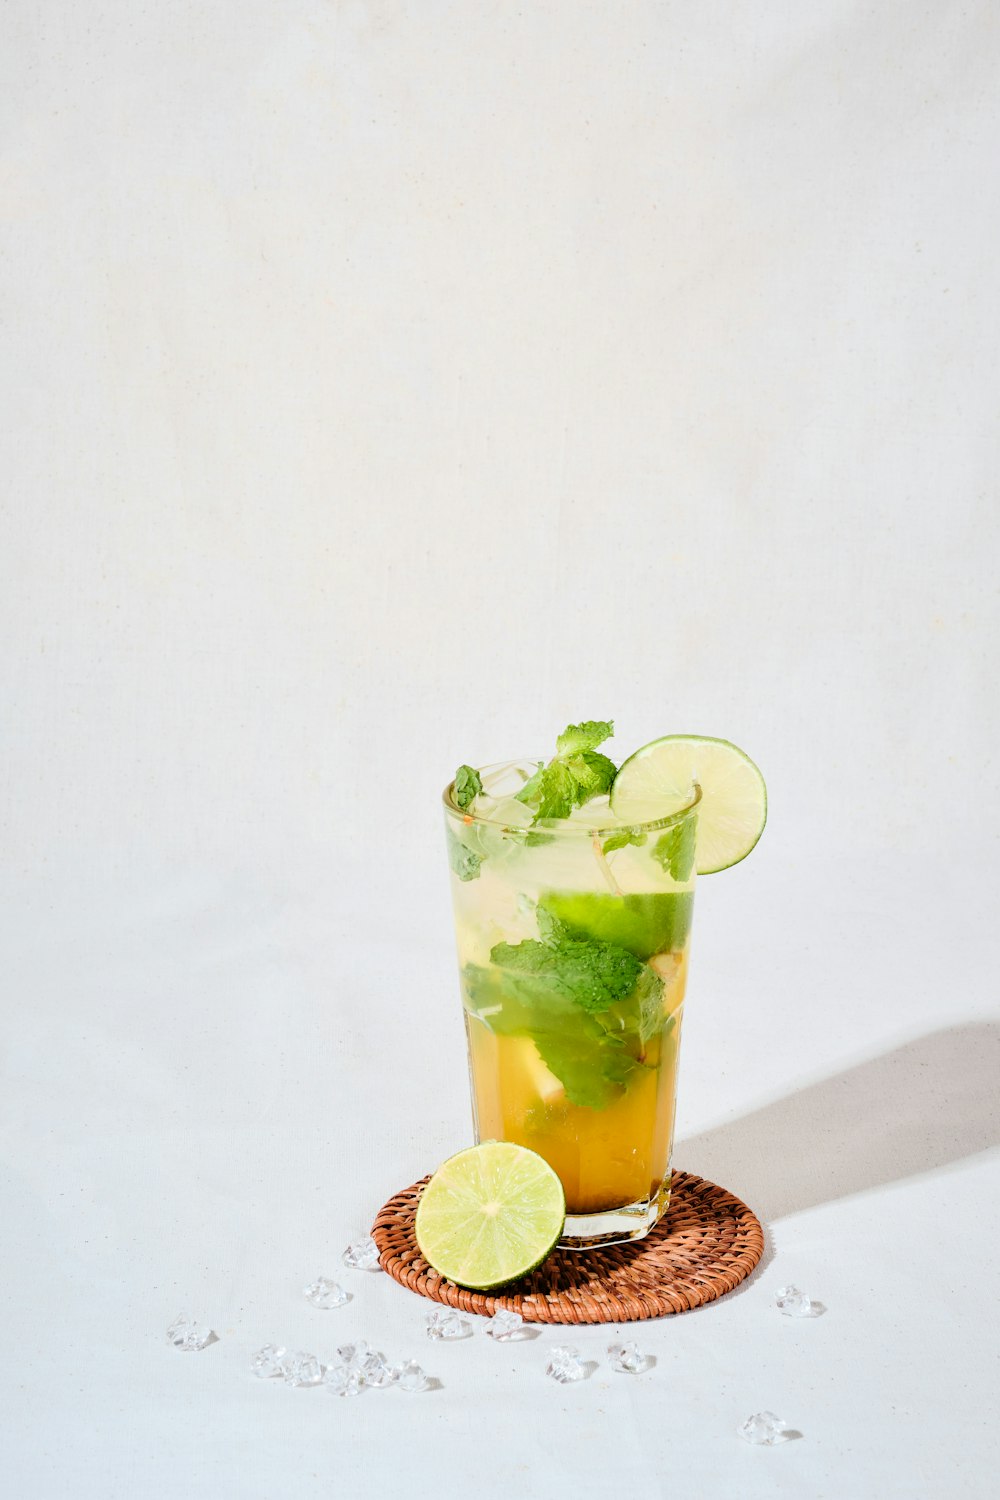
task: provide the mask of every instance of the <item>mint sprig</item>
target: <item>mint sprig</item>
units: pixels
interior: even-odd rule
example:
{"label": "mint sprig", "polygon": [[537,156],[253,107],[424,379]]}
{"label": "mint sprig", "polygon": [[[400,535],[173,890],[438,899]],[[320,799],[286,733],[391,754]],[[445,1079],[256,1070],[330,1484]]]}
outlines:
{"label": "mint sprig", "polygon": [[571,725],[557,738],[557,753],[549,763],[539,768],[517,795],[517,799],[533,810],[534,820],[566,818],[576,808],[594,797],[608,792],[616,774],[615,764],[596,748],[615,733],[613,721],[585,721],[577,725]]}
{"label": "mint sprig", "polygon": [[489,969],[468,964],[463,976],[470,1005],[496,1034],[531,1037],[549,1070],[560,1080],[571,1103],[601,1110],[613,1102],[645,1066],[646,1045],[662,1024],[662,979],[629,951],[602,940],[575,937],[552,913],[538,907],[539,939],[528,939],[518,944],[498,943],[491,949]]}

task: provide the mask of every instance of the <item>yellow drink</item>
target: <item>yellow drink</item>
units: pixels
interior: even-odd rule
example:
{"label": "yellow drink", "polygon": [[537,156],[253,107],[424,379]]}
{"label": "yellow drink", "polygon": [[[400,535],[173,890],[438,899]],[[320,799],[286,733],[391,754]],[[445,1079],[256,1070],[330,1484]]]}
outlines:
{"label": "yellow drink", "polygon": [[503,1139],[527,1146],[545,1158],[562,1179],[569,1214],[603,1213],[647,1198],[665,1206],[676,1099],[677,1063],[686,966],[683,955],[659,955],[674,967],[677,976],[667,992],[663,1027],[650,1039],[645,1050],[643,1072],[614,1100],[601,1110],[571,1103],[561,1082],[548,1070],[531,1038],[497,1036],[482,1019],[466,1014],[477,1139]]}
{"label": "yellow drink", "polygon": [[[624,831],[611,823],[606,803],[588,804],[574,819],[528,827],[530,816],[511,798],[495,797],[495,817],[463,815],[446,797],[457,933],[477,1140],[502,1139],[529,1147],[547,1160],[563,1181],[568,1213],[565,1244],[580,1246],[642,1236],[657,1220],[669,1199],[669,1175],[694,876],[695,790],[689,807],[648,827]],[[493,770],[492,783],[521,774],[519,766]]]}

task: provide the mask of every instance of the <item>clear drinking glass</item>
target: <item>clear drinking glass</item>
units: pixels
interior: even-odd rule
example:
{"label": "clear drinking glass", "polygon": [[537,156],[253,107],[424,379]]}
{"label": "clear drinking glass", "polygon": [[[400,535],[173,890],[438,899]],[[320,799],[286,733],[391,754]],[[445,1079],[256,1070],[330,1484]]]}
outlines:
{"label": "clear drinking glass", "polygon": [[568,1205],[563,1247],[581,1248],[643,1237],[665,1211],[669,1198],[679,1045],[693,901],[695,832],[700,789],[694,784],[684,805],[656,821],[626,827],[614,821],[605,797],[586,804],[569,819],[532,823],[532,814],[515,796],[539,765],[530,760],[483,768],[484,795],[476,799],[476,813],[464,812],[454,803],[454,783],[443,794],[467,1037],[476,1138],[516,1141],[543,1156],[561,1177]]}

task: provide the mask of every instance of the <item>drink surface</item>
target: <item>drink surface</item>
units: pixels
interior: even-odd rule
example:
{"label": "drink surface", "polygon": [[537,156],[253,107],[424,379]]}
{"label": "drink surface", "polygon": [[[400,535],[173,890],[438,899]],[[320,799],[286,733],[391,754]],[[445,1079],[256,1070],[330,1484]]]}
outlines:
{"label": "drink surface", "polygon": [[669,1169],[693,892],[696,807],[633,830],[613,818],[605,798],[595,798],[559,824],[536,820],[514,795],[536,768],[529,762],[488,768],[473,816],[445,800],[453,892],[477,1137],[514,1141],[547,1159],[562,1180],[569,1214],[597,1214],[639,1203],[664,1201]]}

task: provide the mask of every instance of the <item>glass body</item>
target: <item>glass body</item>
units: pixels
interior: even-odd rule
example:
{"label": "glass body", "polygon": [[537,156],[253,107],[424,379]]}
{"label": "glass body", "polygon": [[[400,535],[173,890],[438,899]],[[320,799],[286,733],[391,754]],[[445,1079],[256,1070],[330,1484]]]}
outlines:
{"label": "glass body", "polygon": [[587,805],[567,821],[530,825],[531,814],[512,795],[535,769],[536,761],[485,768],[483,778],[496,794],[488,817],[465,814],[453,803],[453,785],[445,791],[446,828],[477,1140],[497,1139],[518,1142],[543,1156],[559,1174],[566,1194],[567,1218],[562,1245],[575,1248],[642,1238],[668,1206],[678,1064],[694,888],[694,838],[700,789],[693,786],[688,804],[669,817],[631,827],[590,825],[610,812]]}

